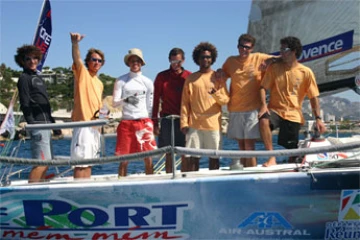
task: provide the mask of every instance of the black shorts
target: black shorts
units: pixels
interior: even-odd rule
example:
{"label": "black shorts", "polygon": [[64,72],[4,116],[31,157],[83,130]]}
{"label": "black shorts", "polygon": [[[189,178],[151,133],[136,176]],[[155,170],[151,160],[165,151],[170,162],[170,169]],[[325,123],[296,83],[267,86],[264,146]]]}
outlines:
{"label": "black shorts", "polygon": [[300,127],[300,123],[288,121],[288,120],[281,119],[279,128],[278,143],[280,145],[288,149],[293,149],[298,148],[299,135]]}
{"label": "black shorts", "polygon": [[[158,147],[162,147],[171,145],[171,131],[172,133],[171,127],[172,119],[162,118],[160,124],[160,133],[158,139]],[[180,125],[180,119],[174,119],[174,124],[175,146],[178,146],[185,147],[185,135],[181,132]]]}
{"label": "black shorts", "polygon": [[299,135],[300,127],[300,123],[289,121],[282,118],[273,111],[271,111],[270,115],[268,114],[264,115],[260,118],[265,118],[269,119],[270,123],[270,127],[271,131],[275,129],[279,128],[278,141],[278,145],[280,145],[288,149],[293,149],[298,148]]}

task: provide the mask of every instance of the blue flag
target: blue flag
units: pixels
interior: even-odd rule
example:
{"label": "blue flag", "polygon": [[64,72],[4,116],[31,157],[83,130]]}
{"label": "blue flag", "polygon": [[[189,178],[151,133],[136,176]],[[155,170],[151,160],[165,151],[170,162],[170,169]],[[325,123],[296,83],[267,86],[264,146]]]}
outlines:
{"label": "blue flag", "polygon": [[41,71],[44,63],[47,56],[50,45],[52,38],[51,36],[52,32],[51,10],[50,0],[44,0],[43,8],[42,9],[39,20],[34,39],[33,44],[38,47],[41,51],[43,55],[43,57],[37,68],[38,71]]}

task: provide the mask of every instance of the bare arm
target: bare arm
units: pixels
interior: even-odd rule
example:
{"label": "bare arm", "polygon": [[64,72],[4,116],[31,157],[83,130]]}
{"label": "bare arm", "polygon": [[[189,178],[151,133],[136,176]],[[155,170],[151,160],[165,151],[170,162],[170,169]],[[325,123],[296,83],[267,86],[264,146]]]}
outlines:
{"label": "bare arm", "polygon": [[326,131],[326,127],[322,121],[321,117],[320,116],[320,106],[319,101],[317,97],[315,97],[310,99],[310,103],[312,108],[312,110],[316,120],[316,126],[319,132],[322,133]]}
{"label": "bare arm", "polygon": [[266,113],[270,114],[270,113],[267,107],[266,98],[266,92],[265,88],[261,87],[260,90],[261,106],[258,114],[258,118],[259,118],[265,114]]}
{"label": "bare arm", "polygon": [[78,33],[70,33],[72,45],[72,53],[73,63],[77,66],[78,66],[83,63],[82,62],[79,47],[79,43],[84,37],[85,36]]}

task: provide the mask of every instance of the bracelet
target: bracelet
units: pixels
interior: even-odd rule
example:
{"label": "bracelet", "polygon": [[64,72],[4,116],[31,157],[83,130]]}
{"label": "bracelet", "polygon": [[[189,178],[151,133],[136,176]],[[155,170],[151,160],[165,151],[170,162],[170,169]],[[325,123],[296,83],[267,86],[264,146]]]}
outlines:
{"label": "bracelet", "polygon": [[321,120],[323,119],[319,116],[317,116],[315,117],[316,121],[317,119]]}

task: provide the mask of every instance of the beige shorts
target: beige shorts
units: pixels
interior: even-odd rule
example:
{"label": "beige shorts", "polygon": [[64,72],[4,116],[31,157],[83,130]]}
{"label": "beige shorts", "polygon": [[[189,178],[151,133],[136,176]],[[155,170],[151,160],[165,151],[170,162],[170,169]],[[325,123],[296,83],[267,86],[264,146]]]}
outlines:
{"label": "beige shorts", "polygon": [[[187,134],[186,135],[186,142],[185,147],[189,148],[202,149],[208,149],[219,150],[221,141],[221,137],[220,130],[215,131],[203,130],[199,130],[191,128],[189,128],[189,130]],[[193,156],[196,157],[201,157],[199,156]],[[190,156],[185,156],[188,157]]]}
{"label": "beige shorts", "polygon": [[[89,127],[84,127],[80,128],[74,128],[73,133],[71,145],[71,159],[86,159],[99,158],[101,149],[100,146],[100,133],[97,128]],[[93,165],[76,165],[76,167],[88,167]]]}

